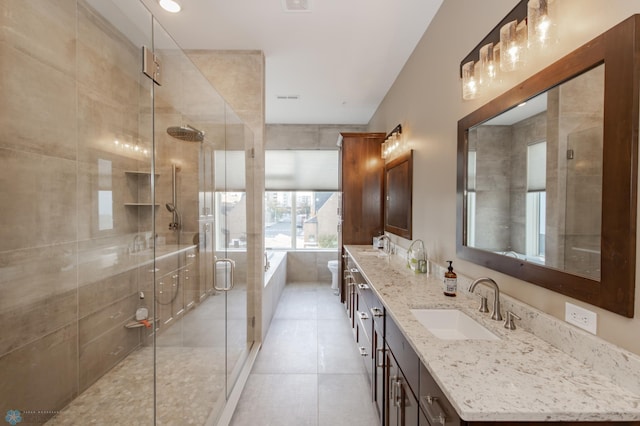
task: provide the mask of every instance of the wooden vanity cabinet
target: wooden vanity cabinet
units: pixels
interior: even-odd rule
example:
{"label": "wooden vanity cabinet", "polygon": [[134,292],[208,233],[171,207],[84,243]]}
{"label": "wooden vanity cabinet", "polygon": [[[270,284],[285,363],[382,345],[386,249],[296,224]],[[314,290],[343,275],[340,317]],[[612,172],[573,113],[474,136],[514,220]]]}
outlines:
{"label": "wooden vanity cabinet", "polygon": [[[404,334],[384,307],[376,294],[348,254],[344,259],[345,263],[345,281],[350,283],[349,288],[353,289],[348,299],[352,304],[352,313],[354,333],[358,346],[366,349],[365,363],[371,383],[371,394],[379,413],[382,426],[487,426],[491,425],[510,426],[531,426],[536,425],[553,426],[613,425],[640,426],[640,422],[516,422],[510,421],[494,422],[490,421],[472,422],[462,420],[456,411],[409,343]],[[366,319],[361,313],[368,313]]]}

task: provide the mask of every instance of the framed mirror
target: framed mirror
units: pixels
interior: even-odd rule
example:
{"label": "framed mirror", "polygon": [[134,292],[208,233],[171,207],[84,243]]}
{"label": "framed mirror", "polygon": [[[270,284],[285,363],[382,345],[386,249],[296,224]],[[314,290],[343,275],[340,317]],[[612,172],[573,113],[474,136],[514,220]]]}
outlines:
{"label": "framed mirror", "polygon": [[637,172],[639,67],[634,59],[637,55],[639,15],[635,15],[462,119],[458,122],[457,231],[457,253],[459,257],[628,317],[634,317]]}
{"label": "framed mirror", "polygon": [[407,239],[412,239],[412,188],[413,166],[413,151],[410,150],[391,161],[385,165],[385,231],[392,233]]}

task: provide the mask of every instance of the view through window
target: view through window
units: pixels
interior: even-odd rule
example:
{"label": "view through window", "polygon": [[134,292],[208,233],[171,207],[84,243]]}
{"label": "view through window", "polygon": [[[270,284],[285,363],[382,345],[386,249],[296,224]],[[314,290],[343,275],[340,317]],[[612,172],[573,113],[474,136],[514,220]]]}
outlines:
{"label": "view through window", "polygon": [[334,249],[338,247],[338,217],[339,197],[337,192],[327,191],[266,191],[265,196],[265,247],[283,249]]}

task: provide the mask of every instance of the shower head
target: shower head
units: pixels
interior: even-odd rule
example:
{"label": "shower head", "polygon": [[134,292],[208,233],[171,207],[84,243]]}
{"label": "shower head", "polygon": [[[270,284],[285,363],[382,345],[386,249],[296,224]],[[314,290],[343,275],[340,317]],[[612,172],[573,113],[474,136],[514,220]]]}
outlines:
{"label": "shower head", "polygon": [[174,204],[172,203],[166,203],[166,208],[169,212],[174,213],[176,210],[176,208]]}
{"label": "shower head", "polygon": [[167,128],[167,133],[172,136],[180,140],[190,142],[203,142],[204,138],[204,132],[197,129],[189,125],[185,125],[181,126],[175,126]]}

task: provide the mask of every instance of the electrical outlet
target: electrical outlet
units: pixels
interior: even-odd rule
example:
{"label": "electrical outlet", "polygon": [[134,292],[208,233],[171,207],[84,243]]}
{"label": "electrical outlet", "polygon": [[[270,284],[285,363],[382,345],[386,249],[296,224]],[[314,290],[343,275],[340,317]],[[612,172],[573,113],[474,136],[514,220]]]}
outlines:
{"label": "electrical outlet", "polygon": [[597,315],[596,313],[567,302],[565,304],[565,321],[585,330],[595,335],[597,331]]}

